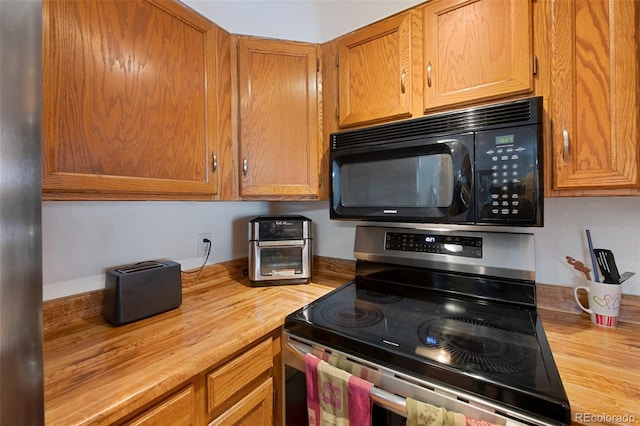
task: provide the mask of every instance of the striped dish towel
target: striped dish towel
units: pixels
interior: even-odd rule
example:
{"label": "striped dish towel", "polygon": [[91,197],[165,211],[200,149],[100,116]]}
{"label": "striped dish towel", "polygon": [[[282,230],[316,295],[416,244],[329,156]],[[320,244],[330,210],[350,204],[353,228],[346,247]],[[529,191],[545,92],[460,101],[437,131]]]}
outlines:
{"label": "striped dish towel", "polygon": [[495,424],[482,420],[473,419],[462,414],[446,410],[445,408],[432,406],[433,405],[417,401],[411,398],[406,398],[408,416],[406,426],[496,426]]}
{"label": "striped dish towel", "polygon": [[327,425],[344,426],[363,426],[371,424],[371,401],[369,393],[373,385],[367,381],[335,367],[311,354],[306,354],[305,359],[305,368],[307,387],[307,394],[308,416],[310,426],[323,426]]}

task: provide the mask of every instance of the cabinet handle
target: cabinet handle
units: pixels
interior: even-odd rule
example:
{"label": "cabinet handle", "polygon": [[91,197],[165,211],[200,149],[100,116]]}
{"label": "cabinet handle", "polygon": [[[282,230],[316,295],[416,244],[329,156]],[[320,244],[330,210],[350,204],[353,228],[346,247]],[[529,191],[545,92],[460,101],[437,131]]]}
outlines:
{"label": "cabinet handle", "polygon": [[569,134],[568,130],[563,128],[562,132],[563,138],[563,160],[567,161],[566,160],[569,155],[570,147],[570,141]]}
{"label": "cabinet handle", "polygon": [[246,178],[248,171],[248,163],[246,157],[243,157],[242,170],[243,176],[245,176]]}
{"label": "cabinet handle", "polygon": [[217,169],[218,165],[217,156],[215,152],[212,152],[212,172],[215,172]]}
{"label": "cabinet handle", "polygon": [[406,69],[403,68],[401,76],[401,93],[404,94],[406,89],[405,83],[406,77]]}
{"label": "cabinet handle", "polygon": [[427,81],[428,87],[431,87],[432,85],[432,81],[431,76],[432,66],[430,62],[429,62],[426,69],[427,73]]}

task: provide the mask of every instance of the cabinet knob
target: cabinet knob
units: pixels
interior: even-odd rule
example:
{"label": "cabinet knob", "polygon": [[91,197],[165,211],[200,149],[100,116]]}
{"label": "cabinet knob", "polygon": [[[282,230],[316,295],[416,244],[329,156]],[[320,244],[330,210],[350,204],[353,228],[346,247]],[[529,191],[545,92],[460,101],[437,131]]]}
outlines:
{"label": "cabinet knob", "polygon": [[570,151],[570,142],[569,133],[567,129],[563,128],[562,132],[563,138],[563,160],[565,160],[566,161],[569,155]]}
{"label": "cabinet knob", "polygon": [[404,94],[406,89],[405,81],[406,79],[406,69],[403,68],[401,75],[401,93]]}
{"label": "cabinet knob", "polygon": [[432,67],[431,62],[429,62],[426,69],[427,75],[427,81],[428,87],[431,87],[432,85],[432,80],[431,75]]}
{"label": "cabinet knob", "polygon": [[245,157],[243,157],[242,168],[243,177],[244,175],[246,178],[248,171],[248,165],[247,158]]}
{"label": "cabinet knob", "polygon": [[212,172],[215,172],[217,169],[218,165],[217,156],[215,152],[212,152]]}

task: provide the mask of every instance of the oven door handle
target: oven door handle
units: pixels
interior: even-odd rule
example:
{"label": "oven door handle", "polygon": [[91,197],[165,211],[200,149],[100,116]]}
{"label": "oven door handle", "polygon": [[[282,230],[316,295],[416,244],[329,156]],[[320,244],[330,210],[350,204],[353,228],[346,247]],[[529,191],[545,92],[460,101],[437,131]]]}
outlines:
{"label": "oven door handle", "polygon": [[260,247],[303,247],[306,245],[306,241],[303,239],[299,240],[289,240],[267,241],[257,241],[257,245]]}
{"label": "oven door handle", "polygon": [[[406,399],[397,395],[392,394],[373,386],[370,391],[370,397],[373,402],[379,406],[396,414],[407,419],[407,415]],[[304,362],[304,358],[307,353],[312,353],[312,349],[311,347],[297,342],[293,343],[290,341],[285,344],[302,362]]]}
{"label": "oven door handle", "polygon": [[[466,415],[476,416],[481,415],[494,416],[490,421],[495,424],[503,424],[507,426],[544,425],[551,425],[530,417],[522,417],[523,421],[527,421],[527,423],[521,422],[518,417],[514,417],[504,418],[504,412],[500,414],[491,407],[485,408],[469,403],[474,401],[472,397],[468,403],[462,405],[466,408],[460,409],[447,408],[453,411],[461,412]],[[407,409],[406,399],[402,396],[391,393],[374,386],[370,391],[370,399],[377,405],[402,417],[407,418],[408,414]],[[317,351],[312,345],[293,339],[287,339],[286,344],[282,346],[284,351],[293,356],[304,365],[304,358],[307,353],[313,354]],[[456,398],[456,395],[439,394],[439,398],[448,399]],[[437,406],[443,406],[442,401],[440,403],[430,402],[423,400],[423,402],[434,404]],[[454,400],[453,403],[462,404],[461,400]],[[282,336],[286,338],[287,332]],[[319,347],[318,351],[323,351]],[[470,397],[466,394],[465,398]],[[468,413],[469,408],[472,412]]]}

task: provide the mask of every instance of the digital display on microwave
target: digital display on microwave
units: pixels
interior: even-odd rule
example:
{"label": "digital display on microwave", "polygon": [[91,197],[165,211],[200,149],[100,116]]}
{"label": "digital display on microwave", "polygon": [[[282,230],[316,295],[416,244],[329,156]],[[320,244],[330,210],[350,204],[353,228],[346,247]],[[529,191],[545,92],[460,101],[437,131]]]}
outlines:
{"label": "digital display on microwave", "polygon": [[515,142],[515,138],[513,134],[509,135],[503,135],[497,136],[496,135],[495,142],[497,146],[513,144]]}

